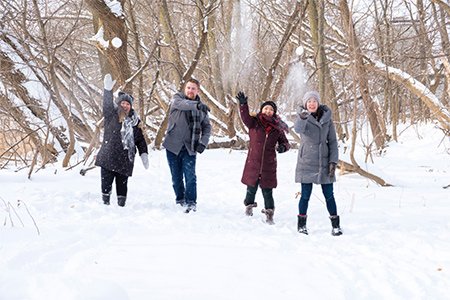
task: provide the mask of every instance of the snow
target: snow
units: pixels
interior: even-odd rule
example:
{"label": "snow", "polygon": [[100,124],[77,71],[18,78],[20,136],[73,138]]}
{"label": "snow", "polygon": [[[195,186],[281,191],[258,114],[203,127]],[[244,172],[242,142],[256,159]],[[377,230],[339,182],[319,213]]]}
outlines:
{"label": "snow", "polygon": [[89,40],[94,41],[95,41],[99,42],[101,46],[105,49],[108,48],[109,44],[109,41],[105,40],[104,37],[104,30],[103,26],[101,26],[95,36],[94,36]]}
{"label": "snow", "polygon": [[304,50],[303,46],[299,46],[299,48],[298,46],[295,52],[298,56],[302,56],[304,52]]}
{"label": "snow", "polygon": [[[244,216],[245,185],[239,183],[247,152],[225,149],[207,150],[197,158],[198,191],[198,208],[196,213],[184,214],[175,204],[169,172],[164,151],[149,152],[150,169],[145,170],[137,158],[134,175],[129,180],[128,204],[122,209],[116,205],[106,206],[101,203],[99,168],[88,171],[86,176],[79,175],[81,165],[67,171],[56,164],[32,174],[31,180],[27,179],[28,170],[1,169],[0,217],[3,225],[0,229],[0,299],[258,299],[321,299],[447,299],[450,282],[450,219],[448,215],[450,189],[442,188],[450,183],[449,139],[430,125],[417,127],[410,126],[399,137],[399,143],[391,143],[383,155],[374,158],[375,164],[364,165],[364,151],[359,147],[355,154],[359,164],[397,186],[384,188],[356,174],[340,175],[334,187],[344,235],[333,238],[320,186],[314,186],[308,213],[308,236],[295,232],[299,186],[294,180],[297,150],[278,155],[278,187],[273,191],[276,207],[273,227],[265,224],[263,215],[259,212],[263,205],[261,191],[257,195],[258,208],[252,218]],[[10,203],[14,209],[7,213],[6,203]],[[24,201],[18,208],[17,200]]]}
{"label": "snow", "polygon": [[108,0],[104,0],[105,4],[109,7],[111,11],[116,17],[121,18],[125,18],[125,16],[123,10],[122,5],[119,1],[115,0],[112,1]]}

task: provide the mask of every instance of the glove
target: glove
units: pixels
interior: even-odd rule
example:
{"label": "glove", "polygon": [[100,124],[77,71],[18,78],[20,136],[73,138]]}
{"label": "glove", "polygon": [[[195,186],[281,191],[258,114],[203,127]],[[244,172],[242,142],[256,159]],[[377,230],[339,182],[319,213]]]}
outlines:
{"label": "glove", "polygon": [[149,164],[148,155],[147,153],[143,153],[140,155],[144,168],[147,169],[149,168]]}
{"label": "glove", "polygon": [[310,111],[306,110],[307,109],[302,109],[300,113],[299,114],[300,118],[306,120],[309,115],[310,115]]}
{"label": "glove", "polygon": [[329,172],[328,177],[330,177],[330,178],[335,176],[336,167],[336,163],[329,163]]}
{"label": "glove", "polygon": [[238,100],[240,104],[241,105],[246,104],[248,99],[243,92],[238,92],[237,96],[236,97]]}
{"label": "glove", "polygon": [[286,147],[284,145],[280,144],[276,149],[276,150],[278,153],[282,153],[286,151]]}
{"label": "glove", "polygon": [[205,112],[206,113],[210,112],[210,108],[205,104],[201,102],[200,101],[197,105],[197,109]]}
{"label": "glove", "polygon": [[202,153],[203,153],[206,147],[204,144],[200,143],[199,143],[197,147],[197,152],[201,154]]}
{"label": "glove", "polygon": [[109,91],[113,89],[113,87],[116,82],[116,80],[113,81],[111,76],[109,73],[105,75],[104,80],[104,89]]}

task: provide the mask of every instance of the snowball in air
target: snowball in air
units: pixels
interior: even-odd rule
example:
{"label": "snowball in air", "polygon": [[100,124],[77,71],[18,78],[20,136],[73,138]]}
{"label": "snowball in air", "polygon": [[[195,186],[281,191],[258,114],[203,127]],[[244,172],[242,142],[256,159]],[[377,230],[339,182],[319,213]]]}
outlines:
{"label": "snowball in air", "polygon": [[111,42],[114,47],[117,48],[121,47],[122,45],[122,40],[120,38],[116,37],[114,38],[113,38]]}
{"label": "snowball in air", "polygon": [[295,53],[299,56],[301,56],[304,52],[304,48],[301,46],[300,46],[296,49]]}

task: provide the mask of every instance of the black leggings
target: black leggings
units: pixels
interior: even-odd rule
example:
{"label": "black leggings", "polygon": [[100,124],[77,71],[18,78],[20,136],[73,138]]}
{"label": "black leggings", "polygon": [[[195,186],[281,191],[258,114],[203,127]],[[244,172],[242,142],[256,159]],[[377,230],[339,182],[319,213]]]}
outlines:
{"label": "black leggings", "polygon": [[112,190],[112,185],[115,178],[116,184],[116,192],[117,196],[127,196],[127,188],[128,176],[120,174],[116,172],[111,171],[104,168],[101,168],[101,184],[102,194],[106,194],[110,195]]}
{"label": "black leggings", "polygon": [[[261,188],[264,199],[265,205],[265,209],[272,209],[274,208],[274,204],[273,193],[272,194],[273,189],[271,188]],[[259,180],[258,180],[254,187],[248,186],[247,187],[247,191],[245,201],[246,205],[253,204],[255,201],[255,196],[258,189]]]}

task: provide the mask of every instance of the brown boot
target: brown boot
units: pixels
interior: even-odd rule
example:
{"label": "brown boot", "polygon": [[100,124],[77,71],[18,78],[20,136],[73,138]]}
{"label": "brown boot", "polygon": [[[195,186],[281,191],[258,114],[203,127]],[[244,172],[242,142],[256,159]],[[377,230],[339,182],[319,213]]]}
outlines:
{"label": "brown boot", "polygon": [[246,216],[253,216],[253,210],[251,210],[255,207],[257,207],[257,203],[256,202],[252,204],[247,205],[244,199],[244,204],[246,208],[245,207],[245,212]]}
{"label": "brown boot", "polygon": [[266,214],[266,223],[270,225],[274,225],[275,224],[273,220],[274,210],[275,208],[271,209],[262,209],[262,213]]}

